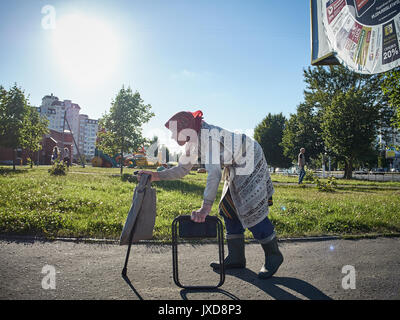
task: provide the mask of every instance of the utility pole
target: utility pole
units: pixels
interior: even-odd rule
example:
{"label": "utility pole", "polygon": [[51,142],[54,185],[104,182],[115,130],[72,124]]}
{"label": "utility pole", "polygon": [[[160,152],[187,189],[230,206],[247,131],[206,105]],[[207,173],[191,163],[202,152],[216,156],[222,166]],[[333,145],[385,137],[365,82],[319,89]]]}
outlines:
{"label": "utility pole", "polygon": [[[65,157],[64,152],[64,135],[65,127],[66,115],[67,111],[65,109],[64,116],[63,124],[62,139],[62,151],[61,156],[62,154],[62,159],[66,158]],[[72,163],[72,158],[71,161]]]}
{"label": "utility pole", "polygon": [[[85,168],[85,164],[81,155],[78,147],[74,138],[73,133],[69,124],[68,120],[66,118],[66,112],[65,110],[64,119],[64,124],[67,123],[69,130],[71,133],[73,141],[77,151],[79,157],[81,161],[82,167]],[[62,134],[63,138],[62,139],[64,144],[64,129]],[[64,150],[64,145],[63,148]],[[63,126],[64,128],[64,125]]]}
{"label": "utility pole", "polygon": [[331,174],[331,158],[329,154],[329,177]]}

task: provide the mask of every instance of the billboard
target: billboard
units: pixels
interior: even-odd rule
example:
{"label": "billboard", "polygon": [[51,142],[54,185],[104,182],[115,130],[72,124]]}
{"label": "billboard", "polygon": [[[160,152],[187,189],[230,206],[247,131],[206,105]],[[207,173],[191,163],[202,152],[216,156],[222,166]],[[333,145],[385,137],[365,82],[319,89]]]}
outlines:
{"label": "billboard", "polygon": [[400,158],[400,152],[396,150],[396,149],[392,147],[393,148],[387,148],[385,151],[385,158],[387,159],[391,159]]}
{"label": "billboard", "polygon": [[[400,0],[311,0],[312,12],[312,29],[316,22],[318,25],[318,45],[322,44],[340,63],[357,72],[367,74],[374,74],[388,71],[400,65]],[[313,31],[312,37],[316,36]]]}
{"label": "billboard", "polygon": [[321,9],[322,1],[320,0],[310,0],[311,6],[311,48],[311,65],[335,65],[340,63],[336,58],[333,50],[330,46],[324,28],[322,20],[322,7]]}

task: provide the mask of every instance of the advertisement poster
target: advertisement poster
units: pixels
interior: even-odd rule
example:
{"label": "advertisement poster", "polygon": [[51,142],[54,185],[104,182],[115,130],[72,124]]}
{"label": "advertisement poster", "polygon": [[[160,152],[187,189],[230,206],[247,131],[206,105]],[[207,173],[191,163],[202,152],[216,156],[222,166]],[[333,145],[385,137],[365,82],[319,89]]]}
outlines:
{"label": "advertisement poster", "polygon": [[329,44],[327,39],[322,21],[322,10],[321,8],[322,4],[322,0],[311,0],[310,5],[310,12],[311,22],[310,26],[311,44],[311,64],[315,66],[316,65],[337,65],[341,63],[335,58],[335,54]]}
{"label": "advertisement poster", "polygon": [[329,44],[336,53],[336,57],[340,62],[356,72],[368,74],[374,74],[384,72],[392,69],[400,65],[400,0],[322,0],[322,11],[323,23]]}

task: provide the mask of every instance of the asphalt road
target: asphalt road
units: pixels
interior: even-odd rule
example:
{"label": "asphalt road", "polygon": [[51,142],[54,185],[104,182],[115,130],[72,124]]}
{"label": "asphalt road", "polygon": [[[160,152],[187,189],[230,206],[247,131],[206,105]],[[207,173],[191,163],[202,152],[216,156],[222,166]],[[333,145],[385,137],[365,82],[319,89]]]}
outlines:
{"label": "asphalt road", "polygon": [[[228,271],[224,285],[217,290],[201,291],[184,290],[176,286],[172,277],[172,256],[171,245],[143,244],[133,246],[128,267],[128,279],[124,279],[121,274],[127,247],[114,244],[97,244],[56,241],[52,242],[36,241],[0,241],[0,299],[5,300],[25,299],[32,300],[74,299],[93,300],[103,299],[186,300],[232,300],[310,299],[315,300],[336,299],[340,300],[355,299],[400,299],[400,238],[375,238],[377,239],[312,241],[306,242],[279,242],[285,261],[274,278],[259,281],[257,274],[263,262],[263,253],[259,244],[251,243],[246,245],[247,269]],[[209,262],[218,258],[217,244],[179,244],[179,274],[182,284],[199,285],[217,284],[220,276],[209,267]],[[350,272],[353,266],[355,272]]]}

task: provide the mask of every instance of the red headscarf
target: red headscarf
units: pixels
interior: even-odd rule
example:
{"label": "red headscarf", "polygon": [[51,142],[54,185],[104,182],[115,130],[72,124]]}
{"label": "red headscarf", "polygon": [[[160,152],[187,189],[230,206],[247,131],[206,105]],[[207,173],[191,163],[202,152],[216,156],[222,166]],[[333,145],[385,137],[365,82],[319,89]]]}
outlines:
{"label": "red headscarf", "polygon": [[165,123],[165,125],[169,130],[169,125],[171,121],[176,121],[177,123],[177,128],[178,134],[181,130],[190,128],[198,132],[200,131],[203,117],[203,112],[199,110],[192,113],[193,112],[187,112],[183,111],[177,113],[172,117]]}

